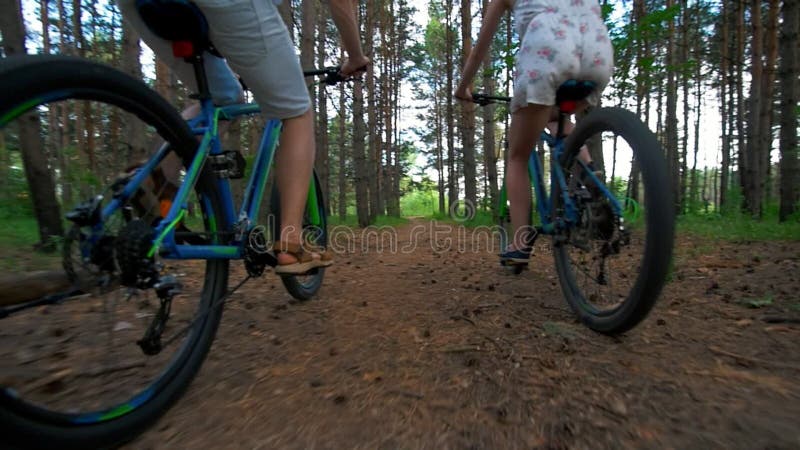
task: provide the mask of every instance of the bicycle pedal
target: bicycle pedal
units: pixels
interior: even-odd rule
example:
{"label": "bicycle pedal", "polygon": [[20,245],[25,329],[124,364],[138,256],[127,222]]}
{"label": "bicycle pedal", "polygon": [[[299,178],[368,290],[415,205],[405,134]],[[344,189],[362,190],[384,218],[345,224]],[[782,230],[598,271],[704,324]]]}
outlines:
{"label": "bicycle pedal", "polygon": [[219,178],[240,179],[244,177],[246,165],[246,161],[240,152],[235,150],[228,150],[216,155],[209,156],[209,159],[213,173]]}
{"label": "bicycle pedal", "polygon": [[159,298],[170,298],[170,299],[176,295],[179,295],[182,291],[182,285],[174,276],[168,275],[159,279],[159,280],[153,287],[157,293]]}

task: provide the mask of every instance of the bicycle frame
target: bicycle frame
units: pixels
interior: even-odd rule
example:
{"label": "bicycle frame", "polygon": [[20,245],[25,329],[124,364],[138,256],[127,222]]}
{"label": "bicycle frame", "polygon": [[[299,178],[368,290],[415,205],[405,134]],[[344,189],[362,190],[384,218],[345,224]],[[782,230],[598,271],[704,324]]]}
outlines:
{"label": "bicycle frame", "polygon": [[[578,210],[568,191],[565,174],[560,164],[551,164],[550,191],[546,192],[543,176],[544,170],[535,148],[531,153],[528,163],[529,178],[534,189],[537,212],[541,222],[541,227],[537,231],[548,235],[552,235],[578,222]],[[593,171],[589,169],[583,161],[577,160],[583,167],[590,179],[610,201],[613,210],[616,215],[621,216],[623,209],[620,203],[603,182],[598,179]],[[554,136],[545,131],[541,133],[541,138],[551,149],[551,161],[560,161],[564,152],[565,138]],[[558,185],[565,206],[564,217],[551,217],[553,202],[552,195]],[[501,215],[508,212],[507,195],[501,196]]]}
{"label": "bicycle frame", "polygon": [[[215,211],[207,216],[210,234],[215,237],[220,230],[218,219],[223,218],[222,223],[234,225],[236,234],[232,244],[190,245],[176,244],[174,230],[183,217],[188,206],[187,200],[209,156],[222,154],[218,126],[219,120],[233,120],[237,117],[258,114],[261,107],[253,103],[215,107],[210,99],[202,99],[201,112],[196,118],[187,121],[194,135],[202,137],[197,151],[188,165],[185,176],[168,213],[155,228],[155,239],[147,256],[159,255],[167,259],[241,259],[243,255],[243,236],[251,229],[253,221],[258,215],[269,171],[272,164],[282,121],[274,119],[267,121],[240,209],[236,212],[228,178],[217,178],[214,183],[222,199],[222,211]],[[101,223],[96,225],[96,229],[102,229],[102,223],[128,200],[167,155],[168,146],[164,145],[133,177],[102,211]],[[307,209],[311,212],[311,223],[319,226],[318,203],[313,176],[308,195]],[[206,202],[203,212],[212,211],[208,199],[200,197],[201,201]]]}

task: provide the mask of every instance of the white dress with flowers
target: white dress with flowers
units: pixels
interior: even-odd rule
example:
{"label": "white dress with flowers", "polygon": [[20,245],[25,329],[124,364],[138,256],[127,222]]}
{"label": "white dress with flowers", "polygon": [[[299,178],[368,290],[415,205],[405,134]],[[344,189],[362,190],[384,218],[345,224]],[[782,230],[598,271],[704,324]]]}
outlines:
{"label": "white dress with flowers", "polygon": [[556,89],[567,79],[589,80],[598,83],[598,89],[588,99],[591,104],[597,104],[601,93],[610,80],[613,70],[613,50],[606,27],[602,19],[601,10],[597,0],[516,0],[513,10],[520,41],[514,80],[514,94],[511,107],[513,111],[531,104],[554,105]]}

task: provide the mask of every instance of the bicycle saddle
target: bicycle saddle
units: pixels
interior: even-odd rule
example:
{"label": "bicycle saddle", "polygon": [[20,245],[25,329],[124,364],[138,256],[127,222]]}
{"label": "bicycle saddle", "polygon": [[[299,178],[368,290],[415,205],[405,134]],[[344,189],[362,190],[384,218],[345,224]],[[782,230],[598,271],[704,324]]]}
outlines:
{"label": "bicycle saddle", "polygon": [[596,83],[592,81],[570,79],[563,83],[558,89],[556,93],[556,103],[559,104],[571,101],[575,102],[586,99],[597,87]]}
{"label": "bicycle saddle", "polygon": [[175,42],[187,41],[193,43],[195,55],[205,50],[219,56],[210,41],[208,23],[204,15],[195,4],[187,0],[136,0],[136,8],[144,22],[151,31],[159,37],[168,41]]}

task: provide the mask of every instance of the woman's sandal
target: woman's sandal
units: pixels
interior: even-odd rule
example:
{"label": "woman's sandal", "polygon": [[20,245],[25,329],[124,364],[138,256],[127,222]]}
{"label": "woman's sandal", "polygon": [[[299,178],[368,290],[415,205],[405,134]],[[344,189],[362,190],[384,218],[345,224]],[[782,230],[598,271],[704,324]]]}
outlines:
{"label": "woman's sandal", "polygon": [[281,275],[298,275],[306,273],[315,268],[326,267],[333,264],[333,257],[330,251],[308,245],[304,246],[299,243],[292,243],[279,241],[276,246],[276,251],[286,253],[293,256],[298,261],[287,264],[278,264],[275,268],[275,273]]}

